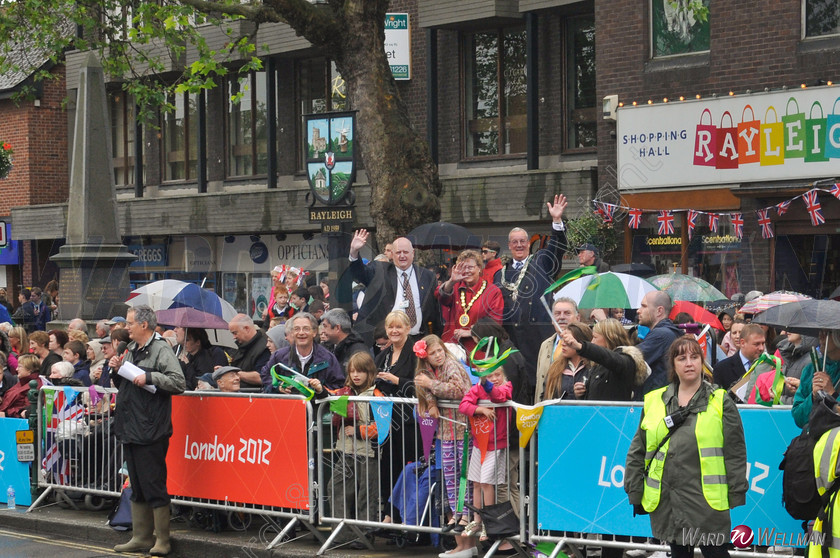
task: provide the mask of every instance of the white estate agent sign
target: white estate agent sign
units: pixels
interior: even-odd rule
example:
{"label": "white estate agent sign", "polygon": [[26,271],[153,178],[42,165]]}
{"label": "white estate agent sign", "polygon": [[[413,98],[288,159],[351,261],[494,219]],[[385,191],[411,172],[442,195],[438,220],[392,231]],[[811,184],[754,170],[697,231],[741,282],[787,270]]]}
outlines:
{"label": "white estate agent sign", "polygon": [[840,174],[840,86],[828,86],[777,92],[729,96],[720,99],[679,101],[636,107],[621,107],[617,113],[617,152],[620,188],[625,189],[660,188],[674,186],[734,183],[769,180],[830,178]]}
{"label": "white estate agent sign", "polygon": [[409,80],[411,67],[411,48],[409,14],[405,13],[387,13],[385,21],[385,37],[384,46],[394,78],[398,80]]}

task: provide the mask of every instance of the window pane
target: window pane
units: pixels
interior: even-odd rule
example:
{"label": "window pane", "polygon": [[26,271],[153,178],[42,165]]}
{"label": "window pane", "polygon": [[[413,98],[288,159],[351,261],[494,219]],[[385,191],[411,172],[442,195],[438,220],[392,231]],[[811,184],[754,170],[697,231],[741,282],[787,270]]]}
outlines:
{"label": "window pane", "polygon": [[255,100],[254,123],[255,144],[257,161],[256,166],[255,173],[260,174],[266,174],[268,165],[267,138],[267,104],[266,100],[267,90],[266,72],[255,72],[254,77],[254,96]]}
{"label": "window pane", "polygon": [[[251,123],[252,108],[251,91],[248,78],[235,78],[228,81],[228,176],[243,176],[252,174],[252,146]],[[238,97],[238,101],[234,100]]]}
{"label": "window pane", "polygon": [[193,178],[197,177],[198,143],[198,96],[187,96],[189,111],[187,116],[188,144],[189,149],[188,168],[187,178]]}
{"label": "window pane", "polygon": [[708,51],[710,42],[709,23],[709,6],[710,0],[652,0],[652,21],[653,57]]}
{"label": "window pane", "polygon": [[567,65],[570,75],[568,80],[569,88],[567,92],[568,118],[568,148],[595,147],[597,134],[595,51],[595,34],[594,17],[588,16],[568,20],[567,33],[569,42],[567,51],[568,55]]}
{"label": "window pane", "polygon": [[840,3],[836,0],[805,0],[806,6],[806,36],[817,36],[835,34],[840,33]]}
{"label": "window pane", "polygon": [[165,180],[182,180],[186,178],[185,153],[186,123],[185,100],[185,95],[179,95],[169,99],[175,106],[175,110],[164,115],[164,144]]}
{"label": "window pane", "polygon": [[466,36],[466,66],[467,150],[467,156],[495,155],[499,153],[499,43],[499,36],[495,33],[479,33]]}
{"label": "window pane", "polygon": [[130,185],[134,183],[134,131],[135,121],[134,110],[135,106],[132,98],[124,92],[116,91],[109,95],[112,134],[111,133],[114,174],[115,185]]}
{"label": "window pane", "polygon": [[502,60],[503,72],[503,98],[502,102],[504,122],[504,134],[503,150],[504,154],[517,153],[523,153],[527,151],[527,100],[526,91],[527,87],[526,72],[526,33],[524,29],[505,31],[503,37],[503,49],[504,55]]}

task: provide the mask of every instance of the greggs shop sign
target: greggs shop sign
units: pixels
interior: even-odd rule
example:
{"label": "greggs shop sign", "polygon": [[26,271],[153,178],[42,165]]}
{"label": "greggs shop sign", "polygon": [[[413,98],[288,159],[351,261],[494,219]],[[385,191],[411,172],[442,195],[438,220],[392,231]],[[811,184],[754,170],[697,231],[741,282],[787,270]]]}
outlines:
{"label": "greggs shop sign", "polygon": [[840,87],[829,86],[790,91],[731,96],[715,100],[680,101],[635,107],[621,107],[617,113],[617,151],[620,187],[628,189],[788,179],[814,179],[835,176],[840,172]]}

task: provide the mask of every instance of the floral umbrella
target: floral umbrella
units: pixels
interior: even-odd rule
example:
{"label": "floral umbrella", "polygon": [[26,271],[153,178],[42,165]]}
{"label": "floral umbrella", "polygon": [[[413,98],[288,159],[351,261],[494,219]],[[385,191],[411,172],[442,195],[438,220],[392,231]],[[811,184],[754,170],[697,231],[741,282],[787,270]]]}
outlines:
{"label": "floral umbrella", "polygon": [[671,297],[673,301],[685,301],[698,302],[713,301],[727,298],[722,292],[709,283],[699,278],[677,273],[672,273],[668,274],[658,275],[646,279],[659,289],[668,293]]}
{"label": "floral umbrella", "polygon": [[799,293],[786,291],[776,291],[761,296],[750,301],[743,305],[739,311],[743,313],[751,314],[755,314],[783,304],[811,299],[811,297]]}

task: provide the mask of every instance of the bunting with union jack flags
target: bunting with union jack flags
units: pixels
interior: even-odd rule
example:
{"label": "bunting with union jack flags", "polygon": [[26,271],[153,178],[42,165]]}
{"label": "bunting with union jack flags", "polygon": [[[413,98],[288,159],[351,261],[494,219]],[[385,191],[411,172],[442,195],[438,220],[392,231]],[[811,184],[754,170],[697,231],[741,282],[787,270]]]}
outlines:
{"label": "bunting with union jack flags", "polygon": [[660,210],[657,217],[658,225],[658,235],[674,234],[674,218],[673,211],[667,210]]}
{"label": "bunting with union jack flags", "polygon": [[792,200],[788,200],[786,201],[785,201],[775,205],[776,210],[778,215],[781,216],[785,214],[788,210]]}
{"label": "bunting with union jack flags", "polygon": [[77,393],[70,385],[63,388],[45,389],[44,423],[45,431],[45,447],[42,468],[53,475],[53,480],[62,485],[70,483],[70,461],[68,457],[62,454],[62,445],[61,440],[76,430],[76,423],[84,418],[85,410]]}
{"label": "bunting with union jack flags", "polygon": [[772,224],[769,215],[770,208],[768,208],[757,210],[758,222],[761,228],[762,234],[763,239],[769,239],[774,237],[774,233]]}
{"label": "bunting with union jack flags", "polygon": [[811,221],[812,226],[817,226],[825,223],[825,219],[822,213],[821,206],[818,197],[818,190],[813,189],[803,194],[803,199]]}
{"label": "bunting with union jack flags", "polygon": [[840,183],[834,183],[829,189],[829,193],[833,196],[838,199],[840,199]]}

